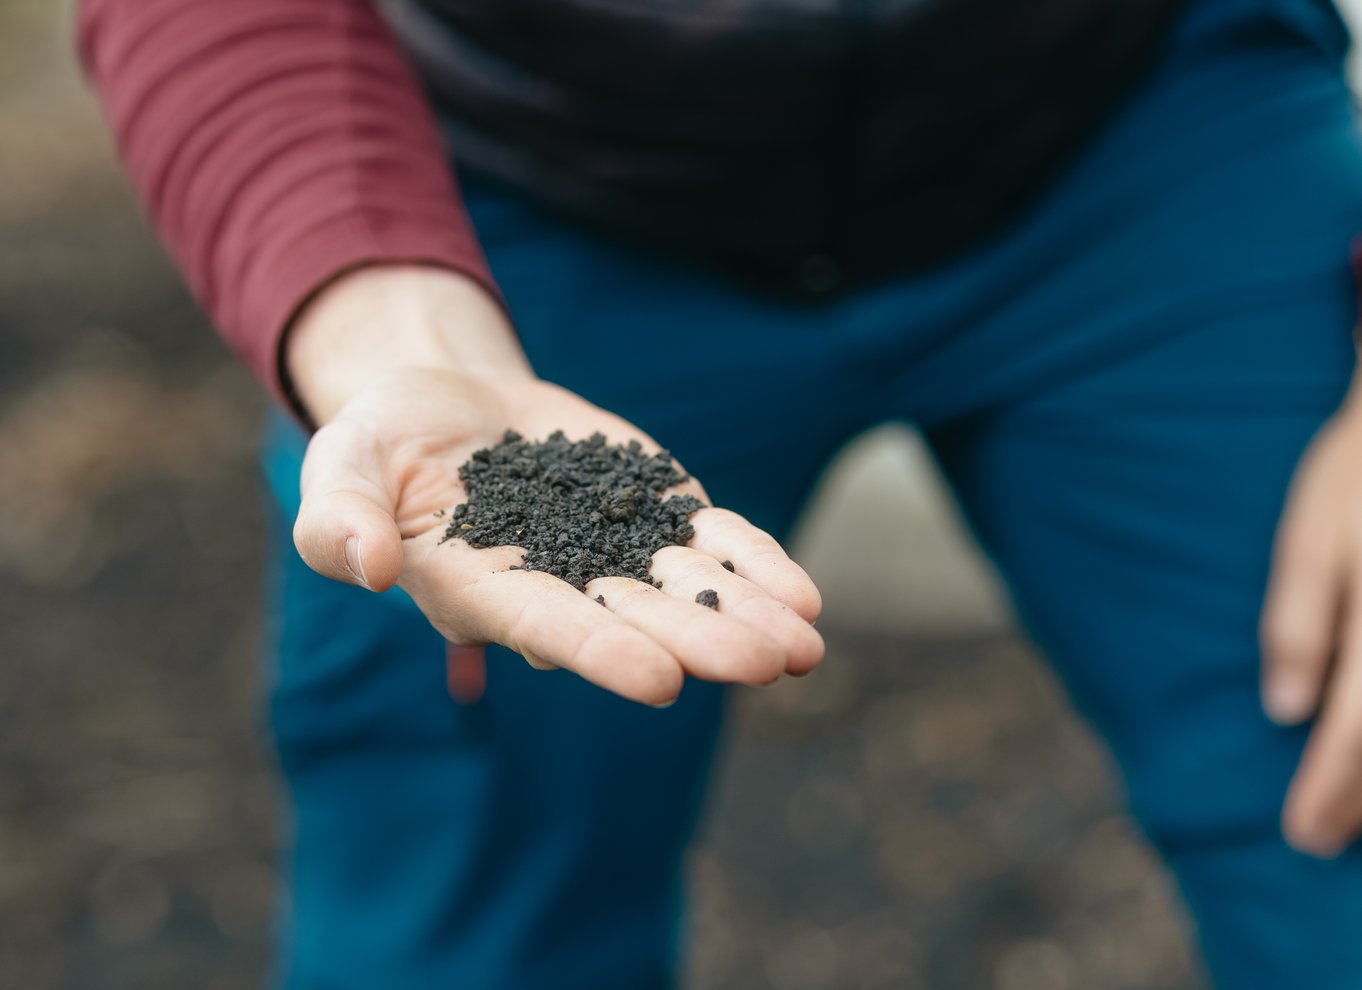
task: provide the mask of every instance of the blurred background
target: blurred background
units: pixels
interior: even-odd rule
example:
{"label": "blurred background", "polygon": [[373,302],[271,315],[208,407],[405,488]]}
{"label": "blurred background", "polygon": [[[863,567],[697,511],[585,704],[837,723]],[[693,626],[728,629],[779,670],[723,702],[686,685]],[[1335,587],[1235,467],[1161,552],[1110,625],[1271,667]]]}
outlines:
{"label": "blurred background", "polygon": [[[258,697],[261,529],[254,449],[263,396],[207,328],[137,216],[69,49],[69,6],[45,0],[0,0],[0,770],[0,990],[190,987],[223,990],[258,987],[270,967],[275,879],[283,823]],[[695,904],[687,983],[690,990],[1195,990],[1202,987],[1167,880],[1123,818],[1105,758],[1012,626],[987,568],[968,544],[908,429],[887,427],[855,443],[825,477],[793,549],[825,589],[829,659],[810,679],[741,695],[693,876]]]}

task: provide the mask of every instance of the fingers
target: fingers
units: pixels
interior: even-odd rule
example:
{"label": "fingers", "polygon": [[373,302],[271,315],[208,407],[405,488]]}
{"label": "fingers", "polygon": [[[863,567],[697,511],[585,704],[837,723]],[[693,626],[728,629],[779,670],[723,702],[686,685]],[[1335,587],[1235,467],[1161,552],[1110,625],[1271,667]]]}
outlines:
{"label": "fingers", "polygon": [[1317,710],[1333,649],[1343,582],[1332,535],[1301,528],[1294,513],[1289,512],[1280,529],[1274,551],[1271,576],[1262,614],[1261,635],[1263,658],[1263,706],[1270,718],[1282,725],[1298,724],[1311,716]]}
{"label": "fingers", "polygon": [[545,573],[509,568],[521,554],[512,548],[476,550],[457,540],[439,545],[425,538],[408,541],[408,562],[401,582],[425,614],[448,639],[457,643],[497,642],[517,652],[537,668],[565,667],[599,686],[633,700],[656,706],[670,704],[681,691],[685,673],[676,657],[649,635],[561,580]]}
{"label": "fingers", "polygon": [[626,578],[602,578],[589,583],[587,595],[600,594],[610,611],[663,646],[677,658],[686,673],[706,680],[761,685],[777,680],[785,669],[785,652],[775,640],[757,628],[690,601],[672,596],[650,585]]}
{"label": "fingers", "polygon": [[[651,571],[663,583],[662,596],[672,598],[686,615],[724,619],[759,632],[779,649],[779,665],[774,674],[762,678],[755,669],[742,676],[724,677],[721,672],[717,679],[737,680],[746,683],[768,683],[783,672],[799,675],[807,674],[821,660],[824,650],[822,638],[800,614],[739,574],[729,571],[715,558],[697,550],[683,547],[666,547],[654,554]],[[708,645],[709,662],[719,670],[732,669],[737,662],[724,655],[715,643]],[[695,603],[698,592],[712,590],[718,593],[717,613]],[[700,627],[709,630],[711,624]],[[607,602],[613,604],[608,593]]]}
{"label": "fingers", "polygon": [[738,575],[765,591],[773,598],[794,610],[804,620],[811,623],[817,619],[822,607],[821,595],[804,570],[791,560],[776,540],[737,514],[725,509],[705,508],[695,513],[690,520],[696,532],[691,547],[720,561],[731,561]]}
{"label": "fingers", "polygon": [[572,670],[589,681],[627,698],[653,705],[669,704],[680,694],[684,673],[677,659],[645,632],[624,621],[562,581],[547,575],[520,571],[493,575],[485,582],[491,595],[503,590],[506,598],[494,619],[502,625],[496,638],[531,660],[543,661]]}
{"label": "fingers", "polygon": [[[766,684],[785,673],[806,674],[823,656],[823,641],[797,609],[772,595],[770,588],[802,607],[805,615],[817,615],[819,597],[811,582],[771,538],[732,513],[704,509],[715,516],[704,526],[707,540],[734,563],[737,574],[725,569],[715,557],[689,548],[669,547],[654,555],[652,571],[663,584],[663,590],[630,579],[604,578],[591,582],[585,595],[553,576],[511,568],[521,557],[513,548],[474,549],[457,540],[444,544],[425,536],[406,541],[402,585],[446,638],[456,643],[497,642],[518,651],[534,666],[567,668],[613,692],[654,705],[668,703],[678,695],[685,674],[714,681]],[[696,594],[711,589],[720,595],[717,611],[695,603]],[[744,578],[744,571],[762,577],[769,589]],[[593,599],[604,596],[606,609]]]}
{"label": "fingers", "polygon": [[402,540],[393,516],[393,497],[382,487],[383,469],[376,443],[340,423],[320,429],[309,444],[301,476],[302,503],[294,528],[294,542],[304,561],[320,574],[376,591],[385,591],[397,581],[403,562]]}
{"label": "fingers", "polygon": [[1325,708],[1312,733],[1303,758],[1289,792],[1283,816],[1283,831],[1288,841],[1299,850],[1322,857],[1336,856],[1358,833],[1362,823],[1362,594],[1350,609]]}

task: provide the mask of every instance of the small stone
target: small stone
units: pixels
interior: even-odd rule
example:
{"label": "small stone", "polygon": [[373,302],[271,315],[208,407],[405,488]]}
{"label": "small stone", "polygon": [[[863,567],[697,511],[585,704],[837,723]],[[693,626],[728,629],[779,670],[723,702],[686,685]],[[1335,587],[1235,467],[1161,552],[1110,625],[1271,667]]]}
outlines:
{"label": "small stone", "polygon": [[612,522],[629,522],[637,516],[638,491],[634,488],[629,487],[610,492],[602,500],[600,504],[600,513]]}

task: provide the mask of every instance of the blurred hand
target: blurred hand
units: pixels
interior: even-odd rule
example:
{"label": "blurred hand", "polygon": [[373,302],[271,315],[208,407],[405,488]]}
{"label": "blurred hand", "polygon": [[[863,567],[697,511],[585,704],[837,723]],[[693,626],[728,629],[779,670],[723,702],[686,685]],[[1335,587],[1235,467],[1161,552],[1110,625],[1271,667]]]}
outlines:
{"label": "blurred hand", "polygon": [[1287,840],[1302,851],[1325,857],[1339,854],[1362,830],[1362,411],[1355,397],[1320,431],[1298,467],[1276,539],[1272,572],[1262,618],[1264,708],[1280,724],[1295,724],[1319,715],[1286,801],[1282,823]]}
{"label": "blurred hand", "polygon": [[[448,518],[434,515],[466,499],[456,470],[477,449],[496,444],[508,428],[537,440],[560,428],[573,440],[601,431],[614,444],[636,439],[651,451],[659,445],[629,423],[532,374],[501,311],[481,289],[462,277],[433,269],[375,268],[345,276],[308,306],[289,335],[287,366],[301,401],[322,426],[308,447],[302,474],[302,503],[294,534],[300,555],[318,573],[377,591],[403,586],[441,635],[458,646],[500,642],[540,668],[563,667],[627,698],[660,706],[674,700],[686,674],[709,680],[758,684],[811,670],[822,657],[822,641],[810,625],[821,607],[817,589],[772,538],[730,511],[705,507],[691,518],[696,534],[689,547],[667,547],[655,553],[652,569],[663,589],[620,577],[591,581],[585,594],[546,573],[508,569],[522,557],[517,548],[474,549],[459,539],[442,542]],[[711,588],[720,594],[719,612],[694,603],[697,592]],[[675,488],[708,502],[697,481]]]}

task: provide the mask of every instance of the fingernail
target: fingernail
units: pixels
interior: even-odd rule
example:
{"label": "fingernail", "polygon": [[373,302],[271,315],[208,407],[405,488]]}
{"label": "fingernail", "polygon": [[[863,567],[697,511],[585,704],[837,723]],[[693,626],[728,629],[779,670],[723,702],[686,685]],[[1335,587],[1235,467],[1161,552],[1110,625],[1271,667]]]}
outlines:
{"label": "fingernail", "polygon": [[1315,700],[1313,687],[1309,681],[1301,678],[1283,677],[1270,681],[1265,688],[1263,702],[1266,713],[1273,721],[1281,725],[1293,725],[1305,720],[1312,712]]}
{"label": "fingernail", "polygon": [[363,571],[360,552],[360,542],[358,536],[351,536],[346,539],[345,550],[345,555],[347,566],[356,582],[367,590],[371,590]]}

